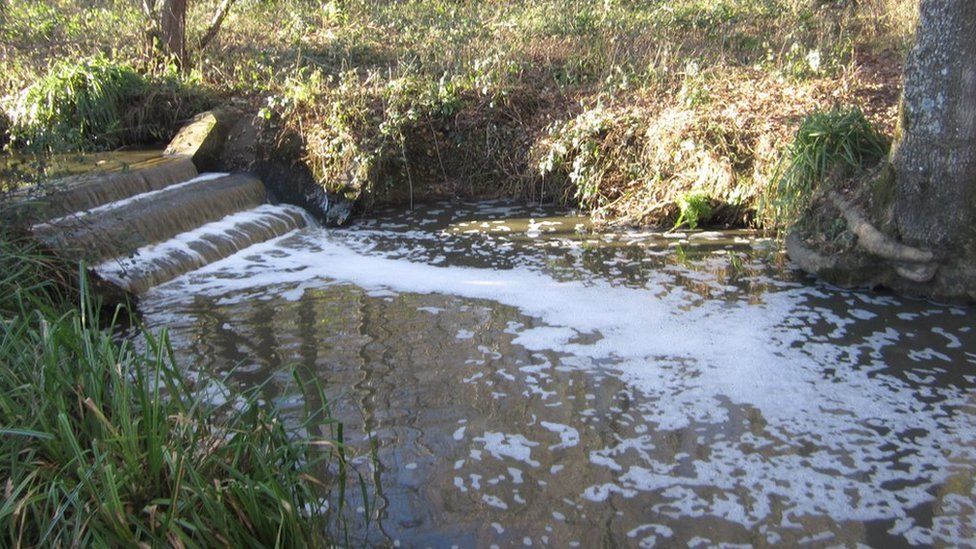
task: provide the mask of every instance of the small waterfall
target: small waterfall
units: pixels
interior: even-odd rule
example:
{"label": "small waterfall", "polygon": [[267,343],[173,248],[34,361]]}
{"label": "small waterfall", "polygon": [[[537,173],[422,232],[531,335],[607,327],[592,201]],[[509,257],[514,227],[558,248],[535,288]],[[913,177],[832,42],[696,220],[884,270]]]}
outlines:
{"label": "small waterfall", "polygon": [[266,202],[266,192],[261,180],[245,175],[226,175],[216,178],[202,177],[157,191],[153,191],[101,206],[87,212],[64,217],[34,227],[34,233],[50,244],[64,249],[74,249],[90,260],[99,261],[114,257],[127,255],[144,246],[162,241],[240,211],[254,208]]}
{"label": "small waterfall", "polygon": [[190,159],[181,157],[164,157],[158,159],[154,159],[132,165],[128,170],[99,174],[75,176],[63,179],[56,183],[55,188],[46,198],[41,218],[48,219],[86,210],[136,195],[164,188],[197,176],[197,171]]}
{"label": "small waterfall", "polygon": [[227,257],[251,245],[277,237],[307,225],[309,221],[304,210],[293,206],[265,204],[256,208],[230,215],[218,221],[206,224],[194,230],[180,234],[169,240],[140,248],[130,257],[111,259],[95,268],[102,276],[135,293],[141,293],[152,287],[168,281],[180,275]]}
{"label": "small waterfall", "polygon": [[69,178],[54,184],[60,189],[49,196],[45,220],[32,226],[35,236],[49,244],[90,262],[103,277],[136,294],[183,274],[227,257],[247,247],[285,234],[314,222],[303,209],[293,206],[267,204],[266,190],[260,179],[242,174],[210,173],[199,175],[190,159],[170,157],[142,163],[132,170]]}

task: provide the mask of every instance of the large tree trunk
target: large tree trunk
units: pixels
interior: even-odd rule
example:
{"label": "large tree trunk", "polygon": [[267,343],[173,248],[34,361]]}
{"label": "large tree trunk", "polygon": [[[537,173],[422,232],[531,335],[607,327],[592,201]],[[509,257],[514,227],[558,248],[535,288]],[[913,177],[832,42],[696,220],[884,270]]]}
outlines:
{"label": "large tree trunk", "polygon": [[922,0],[916,42],[906,64],[902,111],[891,161],[895,171],[895,188],[894,219],[901,239],[906,243],[938,250],[954,249],[961,245],[972,246],[976,231],[976,95],[976,0]]}
{"label": "large tree trunk", "polygon": [[[804,214],[806,222],[797,224],[785,240],[794,264],[808,272],[845,286],[884,286],[907,293],[949,300],[976,301],[976,0],[921,0],[920,16],[914,46],[907,61],[900,117],[888,169],[840,192],[832,192]],[[857,245],[837,247],[835,236],[826,234],[823,228],[839,212]],[[859,209],[864,203],[871,204],[872,219]]]}
{"label": "large tree trunk", "polygon": [[161,42],[165,52],[174,57],[181,68],[185,68],[187,64],[185,30],[187,0],[164,0],[161,10],[160,17]]}

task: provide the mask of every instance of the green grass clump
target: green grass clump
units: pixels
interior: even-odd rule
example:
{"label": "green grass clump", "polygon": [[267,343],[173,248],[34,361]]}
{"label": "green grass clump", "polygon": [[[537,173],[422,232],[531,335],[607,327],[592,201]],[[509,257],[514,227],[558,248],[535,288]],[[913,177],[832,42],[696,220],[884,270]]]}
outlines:
{"label": "green grass clump", "polygon": [[146,77],[128,65],[115,63],[100,56],[80,61],[60,63],[21,92],[9,114],[11,118],[10,137],[15,148],[38,151],[103,150],[168,138],[180,121],[207,106],[205,95],[182,85],[174,75],[155,78]]}
{"label": "green grass clump", "polygon": [[[101,329],[83,278],[77,292],[64,291],[50,272],[68,272],[57,260],[5,231],[0,236],[0,426],[0,486],[5,493],[0,505],[0,547],[159,546],[306,547],[327,544],[330,517],[342,510],[328,511],[328,484],[315,479],[332,477],[342,487],[346,469],[341,443],[327,434],[332,428],[341,429],[323,410],[309,410],[299,432],[287,429],[272,407],[260,404],[250,392],[221,407],[207,400],[175,365],[164,334],[156,338],[147,335],[147,351],[138,351],[129,343],[116,341],[109,329]],[[305,394],[307,403],[323,396],[316,385],[317,394]],[[77,308],[65,298],[80,295]],[[331,456],[321,449],[334,448]]]}
{"label": "green grass clump", "polygon": [[679,216],[673,228],[685,226],[692,230],[698,229],[699,223],[707,221],[711,217],[712,213],[711,201],[707,194],[699,191],[692,191],[678,197]]}
{"label": "green grass clump", "polygon": [[89,144],[109,147],[118,143],[126,129],[123,124],[124,111],[131,102],[144,93],[148,84],[141,75],[127,66],[115,64],[99,59],[67,63],[55,67],[46,75],[24,90],[13,112],[14,124],[12,129],[13,137],[24,146],[45,149],[87,148]]}
{"label": "green grass clump", "polygon": [[890,145],[889,139],[872,126],[860,109],[836,107],[830,110],[814,112],[807,116],[801,124],[792,143],[787,147],[770,184],[769,198],[764,206],[767,218],[778,226],[789,226],[808,205],[816,190],[874,166],[887,155]]}

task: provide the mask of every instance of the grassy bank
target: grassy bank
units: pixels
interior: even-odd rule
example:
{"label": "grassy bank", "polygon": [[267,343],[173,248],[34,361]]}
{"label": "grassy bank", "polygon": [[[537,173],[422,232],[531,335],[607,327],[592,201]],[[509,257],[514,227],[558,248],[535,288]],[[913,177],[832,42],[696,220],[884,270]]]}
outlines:
{"label": "grassy bank", "polygon": [[[331,486],[343,484],[346,470],[341,445],[330,435],[336,425],[323,410],[310,410],[300,436],[285,426],[271,407],[259,403],[255,394],[245,394],[222,406],[207,400],[199,385],[211,381],[204,376],[193,384],[174,363],[164,334],[149,338],[146,350],[136,350],[130,343],[112,338],[112,319],[99,318],[98,306],[72,268],[5,227],[0,233],[0,469],[0,485],[5,496],[0,504],[0,545],[7,547],[111,546],[322,546],[333,533],[343,510],[327,507]],[[323,402],[320,392],[312,387],[306,402]]]}
{"label": "grassy bank", "polygon": [[[238,0],[217,39],[204,51],[194,51],[189,79],[222,98],[245,98],[254,110],[305,138],[307,162],[323,187],[361,198],[363,204],[404,203],[434,196],[503,196],[577,204],[605,223],[672,225],[682,217],[682,204],[707,203],[710,214],[701,223],[776,226],[781,222],[762,214],[762,203],[778,199],[774,179],[785,151],[806,114],[856,106],[883,134],[891,131],[895,119],[902,58],[914,27],[914,0],[678,0],[639,2],[626,0],[452,1],[367,2],[363,0]],[[111,49],[114,61],[147,68],[140,16],[134,3],[94,1],[88,9],[65,0],[13,1],[0,85],[8,95],[41,77],[51,56],[76,58]],[[217,2],[191,2],[189,43],[199,39]]]}

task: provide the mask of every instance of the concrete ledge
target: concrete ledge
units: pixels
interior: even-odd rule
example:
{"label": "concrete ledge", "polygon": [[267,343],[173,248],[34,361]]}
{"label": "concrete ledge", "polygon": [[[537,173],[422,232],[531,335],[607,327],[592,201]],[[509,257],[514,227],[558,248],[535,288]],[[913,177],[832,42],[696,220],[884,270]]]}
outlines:
{"label": "concrete ledge", "polygon": [[183,126],[164,151],[164,155],[189,157],[199,172],[208,172],[219,171],[221,167],[221,156],[230,131],[241,117],[241,112],[233,107],[219,107],[212,110],[200,113]]}

